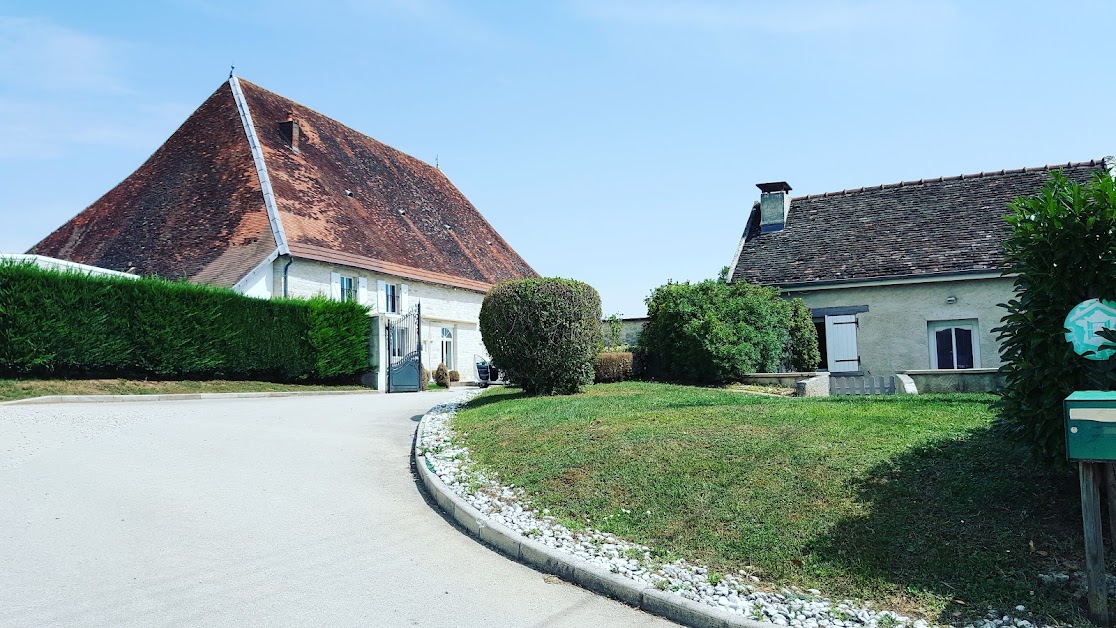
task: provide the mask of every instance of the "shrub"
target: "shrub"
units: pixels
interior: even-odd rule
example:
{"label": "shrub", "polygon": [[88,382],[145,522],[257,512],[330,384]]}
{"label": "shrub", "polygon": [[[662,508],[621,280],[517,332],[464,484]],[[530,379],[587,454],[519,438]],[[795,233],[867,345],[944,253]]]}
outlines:
{"label": "shrub", "polygon": [[461,378],[459,371],[455,370],[450,370],[448,374],[450,382],[460,382]]}
{"label": "shrub", "polygon": [[633,378],[633,367],[634,357],[631,351],[623,352],[605,352],[598,354],[594,363],[595,383],[601,383],[627,381]]}
{"label": "shrub", "polygon": [[604,322],[606,329],[603,329],[604,343],[605,346],[617,346],[621,344],[623,325],[620,315],[614,313],[607,318]]}
{"label": "shrub", "polygon": [[1028,446],[1041,459],[1064,464],[1065,450],[1062,400],[1074,390],[1111,390],[1116,388],[1116,360],[1093,361],[1077,355],[1065,338],[1064,319],[1075,305],[1090,298],[1116,299],[1116,181],[1101,173],[1086,185],[1074,183],[1056,172],[1036,195],[1016,199],[1010,206],[1011,213],[1006,218],[1013,232],[1002,244],[1009,267],[1005,273],[1015,273],[1015,296],[1005,305],[1007,313],[998,329],[1005,384],[998,406],[997,428],[1007,437]]}
{"label": "shrub", "polygon": [[802,299],[792,299],[788,335],[784,360],[786,364],[786,370],[792,372],[800,372],[813,371],[817,369],[821,360],[817,332],[809,309]]}
{"label": "shrub", "polygon": [[755,286],[743,282],[729,283],[707,280],[696,284],[671,282],[655,289],[647,300],[649,320],[639,339],[639,346],[647,361],[648,374],[657,378],[703,384],[722,384],[737,380],[746,373],[775,371],[780,369],[791,330],[792,304],[781,298],[777,288]]}
{"label": "shrub", "polygon": [[423,392],[424,391],[428,390],[431,376],[430,371],[424,367],[421,369],[420,388]]}
{"label": "shrub", "polygon": [[223,289],[157,279],[128,279],[43,270],[31,264],[0,264],[0,374],[12,376],[97,376],[258,379],[284,381],[354,377],[369,367],[369,322],[364,308],[349,303],[254,299]]}
{"label": "shrub", "polygon": [[450,382],[448,369],[444,363],[440,363],[436,368],[433,374],[433,381],[440,386],[448,387]]}
{"label": "shrub", "polygon": [[530,278],[505,282],[497,285],[485,296],[480,313],[480,326],[484,343],[508,381],[519,386],[529,395],[546,394],[571,394],[593,381],[593,361],[601,341],[601,312],[599,296],[592,287],[577,281],[555,278]]}

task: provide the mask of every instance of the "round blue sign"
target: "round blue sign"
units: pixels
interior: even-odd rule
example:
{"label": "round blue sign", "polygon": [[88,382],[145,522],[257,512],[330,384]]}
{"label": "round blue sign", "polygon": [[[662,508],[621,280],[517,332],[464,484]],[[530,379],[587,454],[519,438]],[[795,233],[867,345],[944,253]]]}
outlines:
{"label": "round blue sign", "polygon": [[1090,360],[1106,360],[1116,354],[1116,349],[1109,348],[1101,349],[1103,345],[1111,343],[1096,333],[1105,329],[1116,329],[1116,302],[1091,299],[1078,304],[1070,311],[1064,322],[1066,341],[1071,343],[1076,353]]}

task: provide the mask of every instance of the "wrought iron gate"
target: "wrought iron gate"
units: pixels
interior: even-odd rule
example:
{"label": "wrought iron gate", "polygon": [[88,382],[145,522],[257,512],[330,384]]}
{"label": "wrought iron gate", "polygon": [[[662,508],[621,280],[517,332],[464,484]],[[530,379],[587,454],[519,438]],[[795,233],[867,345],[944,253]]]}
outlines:
{"label": "wrought iron gate", "polygon": [[389,368],[387,374],[388,392],[416,392],[421,390],[422,364],[421,359],[421,305],[417,305],[397,320],[387,322],[387,340]]}

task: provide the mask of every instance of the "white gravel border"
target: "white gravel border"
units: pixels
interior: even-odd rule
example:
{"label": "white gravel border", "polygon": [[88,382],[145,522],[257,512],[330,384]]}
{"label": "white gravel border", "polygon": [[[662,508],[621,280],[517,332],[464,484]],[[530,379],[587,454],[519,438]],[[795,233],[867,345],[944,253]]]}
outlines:
{"label": "white gravel border", "polygon": [[[927,628],[931,624],[885,610],[875,610],[847,601],[832,601],[815,590],[784,589],[778,592],[763,589],[759,578],[744,572],[711,578],[708,569],[679,560],[665,565],[654,561],[648,548],[591,528],[576,533],[559,524],[546,509],[536,513],[518,487],[502,485],[475,467],[466,448],[456,443],[450,423],[457,410],[483,391],[473,389],[426,413],[419,424],[414,455],[421,478],[441,506],[473,535],[513,557],[546,571],[675,621],[696,626],[781,626],[842,628],[858,626]],[[965,627],[1014,626],[1032,628],[1036,623],[990,610],[988,617]]]}

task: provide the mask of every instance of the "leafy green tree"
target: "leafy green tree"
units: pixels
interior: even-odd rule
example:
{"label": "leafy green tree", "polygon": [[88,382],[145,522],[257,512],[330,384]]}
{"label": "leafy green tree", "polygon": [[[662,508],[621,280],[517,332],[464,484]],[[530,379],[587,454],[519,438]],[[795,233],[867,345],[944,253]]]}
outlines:
{"label": "leafy green tree", "polygon": [[616,347],[620,345],[623,326],[621,315],[617,313],[613,313],[605,320],[608,330],[605,346],[610,347]]}
{"label": "leafy green tree", "polygon": [[738,380],[746,373],[779,371],[790,341],[807,343],[805,348],[790,350],[798,362],[807,361],[817,354],[817,342],[811,322],[809,334],[799,334],[800,320],[792,335],[792,326],[796,305],[781,298],[778,288],[754,286],[743,282],[729,283],[719,280],[707,280],[699,283],[669,283],[655,289],[647,300],[649,320],[640,337],[639,346],[646,359],[649,374],[664,379],[705,384],[721,384]]}
{"label": "leafy green tree", "polygon": [[1013,232],[1002,244],[1008,264],[1007,274],[1015,274],[1015,296],[1002,306],[1008,311],[1000,327],[992,330],[999,333],[1002,372],[1006,375],[1005,387],[997,404],[999,412],[998,429],[1010,438],[1029,447],[1039,458],[1054,463],[1065,460],[1065,447],[1062,402],[1072,391],[1088,389],[1110,390],[1116,387],[1116,360],[1093,361],[1077,355],[1064,337],[1064,319],[1076,304],[1092,298],[1116,299],[1116,183],[1109,175],[1098,173],[1088,184],[1078,184],[1055,172],[1041,190],[1032,196],[1017,198],[1010,206],[1011,213],[1006,218]]}

